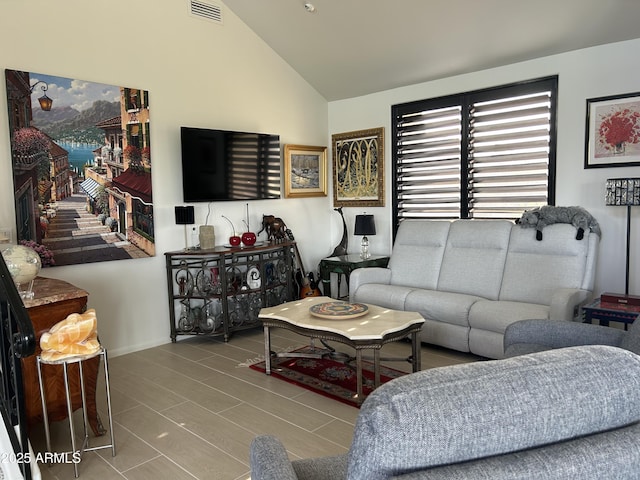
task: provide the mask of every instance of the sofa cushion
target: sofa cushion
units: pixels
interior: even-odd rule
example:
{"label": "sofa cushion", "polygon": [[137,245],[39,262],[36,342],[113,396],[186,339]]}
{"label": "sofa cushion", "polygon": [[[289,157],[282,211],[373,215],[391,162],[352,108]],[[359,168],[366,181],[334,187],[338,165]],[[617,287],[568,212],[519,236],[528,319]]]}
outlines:
{"label": "sofa cushion", "polygon": [[437,285],[443,255],[451,222],[443,221],[405,220],[400,224],[393,247],[393,251],[388,266],[392,272],[391,284],[422,288],[435,289]]}
{"label": "sofa cushion", "polygon": [[640,421],[640,357],[628,351],[609,346],[587,346],[554,350],[501,360],[472,363],[422,371],[393,380],[376,389],[364,402],[357,420],[348,463],[348,478],[377,480],[426,468],[508,453],[571,439],[628,425]]}
{"label": "sofa cushion", "polygon": [[469,351],[480,356],[493,359],[499,359],[504,358],[503,334],[486,330],[475,328],[470,328],[468,338]]}
{"label": "sofa cushion", "polygon": [[511,324],[519,320],[532,319],[549,319],[549,307],[545,305],[534,304],[521,302],[497,301],[486,300],[482,299],[472,305],[469,315],[469,325],[474,328],[496,332],[503,334],[506,328]]}
{"label": "sofa cushion", "polygon": [[478,220],[457,220],[451,224],[437,287],[437,290],[475,295],[490,299],[498,299],[502,282],[509,240],[513,223],[506,221]]}
{"label": "sofa cushion", "polygon": [[542,241],[535,240],[536,230],[517,227],[513,228],[499,300],[534,303],[550,305],[554,291],[561,288],[569,288],[590,290],[587,262],[588,253],[597,243],[597,236],[587,232],[582,240],[575,240],[576,228],[569,224],[554,224],[544,228]]}
{"label": "sofa cushion", "polygon": [[365,284],[359,287],[353,295],[353,301],[356,302],[376,305],[397,310],[406,310],[405,305],[407,296],[415,289],[414,288],[398,285],[374,284]]}
{"label": "sofa cushion", "polygon": [[470,352],[469,343],[470,328],[467,326],[456,325],[426,318],[420,332],[420,338],[421,342],[437,345],[463,352]]}
{"label": "sofa cushion", "polygon": [[469,312],[475,302],[483,299],[481,297],[457,293],[420,289],[413,289],[406,297],[404,308],[405,310],[418,312],[426,319],[431,319],[450,324],[465,326],[469,326]]}
{"label": "sofa cushion", "polygon": [[598,480],[614,478],[618,480],[637,480],[640,469],[640,445],[637,440],[640,434],[640,422],[626,427],[572,440],[565,442],[458,464],[448,465],[424,471],[419,471],[392,477],[398,480],[461,480],[480,479],[503,480]]}

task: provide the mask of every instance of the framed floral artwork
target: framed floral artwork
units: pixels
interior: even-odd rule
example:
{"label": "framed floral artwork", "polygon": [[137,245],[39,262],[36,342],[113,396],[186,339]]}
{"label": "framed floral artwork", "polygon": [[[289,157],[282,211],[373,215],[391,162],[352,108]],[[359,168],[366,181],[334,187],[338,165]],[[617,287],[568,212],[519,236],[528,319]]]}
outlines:
{"label": "framed floral artwork", "polygon": [[285,171],[285,198],[313,197],[322,196],[327,196],[327,161],[326,154],[327,148],[323,146],[314,146],[292,145],[287,144],[285,147],[285,155],[284,159]]}
{"label": "framed floral artwork", "polygon": [[333,175],[334,179],[333,192],[335,207],[351,207],[384,206],[384,127],[332,135],[333,151]]}
{"label": "framed floral artwork", "polygon": [[619,167],[626,166],[640,166],[640,92],[635,93],[588,99],[587,103],[585,161],[585,168]]}

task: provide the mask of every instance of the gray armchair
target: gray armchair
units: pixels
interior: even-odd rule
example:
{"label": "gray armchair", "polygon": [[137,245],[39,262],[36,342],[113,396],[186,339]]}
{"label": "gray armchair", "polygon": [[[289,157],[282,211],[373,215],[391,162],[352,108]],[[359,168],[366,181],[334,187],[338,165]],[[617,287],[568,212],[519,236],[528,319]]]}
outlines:
{"label": "gray armchair", "polygon": [[352,445],[348,455],[290,461],[284,445],[274,436],[265,435],[255,438],[250,449],[251,480],[318,480],[513,479],[638,479],[640,464],[640,357],[623,349],[596,345],[553,350],[501,360],[479,362],[427,370],[404,376],[379,387],[364,401],[356,423]]}
{"label": "gray armchair", "polygon": [[553,349],[584,345],[606,345],[618,347],[640,354],[640,322],[633,323],[627,331],[615,328],[583,323],[552,320],[521,320],[508,326],[504,335],[504,347],[505,357],[510,357]]}

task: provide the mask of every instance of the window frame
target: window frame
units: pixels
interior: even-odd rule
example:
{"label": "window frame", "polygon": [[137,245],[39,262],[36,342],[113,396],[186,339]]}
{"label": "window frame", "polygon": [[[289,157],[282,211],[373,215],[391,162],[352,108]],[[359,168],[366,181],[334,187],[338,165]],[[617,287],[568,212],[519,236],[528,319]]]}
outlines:
{"label": "window frame", "polygon": [[[427,111],[448,107],[461,106],[460,173],[460,218],[470,218],[468,193],[469,151],[470,140],[469,135],[471,122],[470,111],[474,103],[502,98],[506,96],[517,96],[535,92],[550,91],[549,126],[549,144],[547,182],[547,204],[555,205],[555,191],[557,135],[558,75],[512,83],[483,89],[393,105],[391,111],[392,133],[392,198],[393,236],[394,240],[399,225],[403,218],[399,217],[398,171],[399,151],[398,147],[399,118],[412,112]],[[435,218],[435,216],[426,216],[417,218]]]}

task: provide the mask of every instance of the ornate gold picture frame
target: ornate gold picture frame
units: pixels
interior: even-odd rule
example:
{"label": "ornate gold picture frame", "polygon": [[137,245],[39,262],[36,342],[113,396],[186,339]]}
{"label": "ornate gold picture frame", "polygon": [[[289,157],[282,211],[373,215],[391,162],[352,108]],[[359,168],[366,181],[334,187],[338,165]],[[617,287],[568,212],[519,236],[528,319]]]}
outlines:
{"label": "ornate gold picture frame", "polygon": [[321,146],[285,145],[284,167],[285,171],[285,198],[297,198],[327,196],[327,147]]}
{"label": "ornate gold picture frame", "polygon": [[333,194],[335,207],[351,207],[384,206],[384,127],[332,135],[333,153]]}

